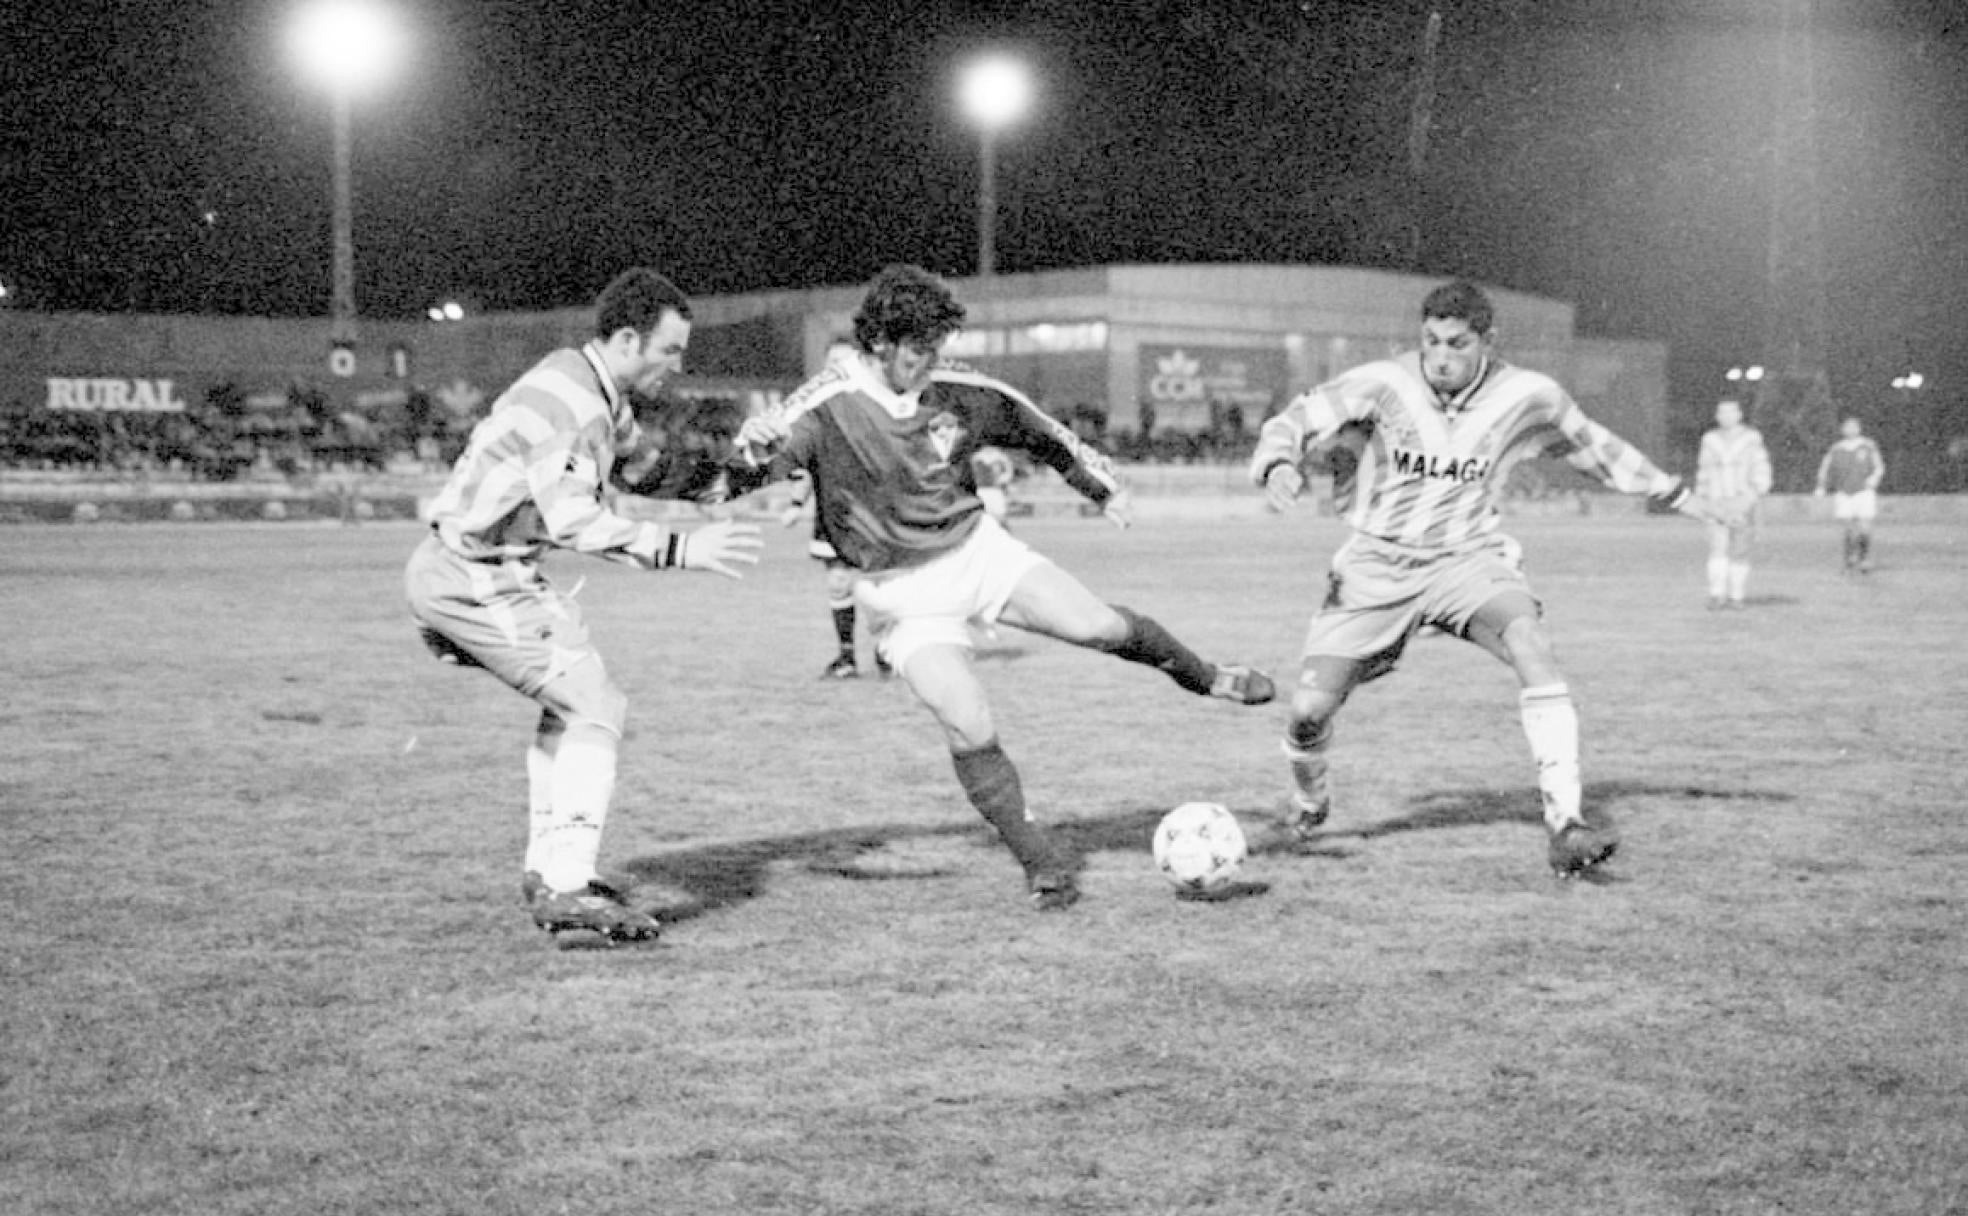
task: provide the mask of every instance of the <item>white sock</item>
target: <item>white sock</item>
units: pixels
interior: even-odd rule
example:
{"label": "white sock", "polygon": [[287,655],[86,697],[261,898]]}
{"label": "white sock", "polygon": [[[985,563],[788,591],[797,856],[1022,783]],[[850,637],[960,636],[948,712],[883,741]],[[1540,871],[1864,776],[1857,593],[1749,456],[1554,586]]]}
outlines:
{"label": "white sock", "polygon": [[1538,768],[1538,777],[1546,825],[1554,830],[1581,819],[1581,779],[1579,765],[1579,722],[1567,686],[1561,683],[1524,688],[1520,694],[1520,712],[1524,731]]}
{"label": "white sock", "polygon": [[1713,599],[1723,599],[1727,596],[1730,565],[1728,558],[1719,556],[1711,556],[1708,560],[1706,568],[1709,595]]}
{"label": "white sock", "polygon": [[564,721],[549,711],[543,711],[534,739],[527,752],[529,831],[523,871],[540,873],[545,861],[544,838],[552,823],[554,760],[566,727]]}
{"label": "white sock", "polygon": [[1727,574],[1729,599],[1740,603],[1745,597],[1747,580],[1749,576],[1750,566],[1748,562],[1734,561],[1729,564]]}
{"label": "white sock", "polygon": [[579,890],[598,877],[596,865],[616,776],[618,738],[612,731],[587,723],[570,723],[553,760],[552,783],[553,802],[549,824],[540,841],[541,874],[546,886],[555,891]]}

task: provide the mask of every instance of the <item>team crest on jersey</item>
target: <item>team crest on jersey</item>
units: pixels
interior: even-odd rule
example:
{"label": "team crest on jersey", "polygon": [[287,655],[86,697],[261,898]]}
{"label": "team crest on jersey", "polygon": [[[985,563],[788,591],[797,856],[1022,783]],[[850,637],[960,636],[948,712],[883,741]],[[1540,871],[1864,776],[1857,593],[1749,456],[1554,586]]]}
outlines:
{"label": "team crest on jersey", "polygon": [[1391,447],[1402,450],[1418,448],[1422,443],[1418,428],[1404,404],[1394,402],[1382,406],[1375,414],[1374,425]]}
{"label": "team crest on jersey", "polygon": [[927,433],[931,444],[937,454],[940,464],[947,464],[963,437],[964,429],[955,413],[945,410],[933,417],[928,424]]}

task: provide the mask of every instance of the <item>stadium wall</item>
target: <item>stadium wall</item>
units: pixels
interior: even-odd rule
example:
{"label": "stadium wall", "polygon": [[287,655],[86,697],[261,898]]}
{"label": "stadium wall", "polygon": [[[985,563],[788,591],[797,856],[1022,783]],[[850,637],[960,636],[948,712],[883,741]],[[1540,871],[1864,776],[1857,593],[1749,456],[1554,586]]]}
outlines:
{"label": "stadium wall", "polygon": [[[952,354],[1021,385],[1062,418],[1085,413],[1105,435],[1209,436],[1219,456],[1297,393],[1347,368],[1413,345],[1420,299],[1437,279],[1326,265],[1109,265],[956,281],[971,317]],[[456,321],[364,320],[346,349],[330,344],[326,320],[45,314],[0,310],[0,411],[120,411],[186,413],[220,400],[254,433],[278,433],[303,398],[327,402],[325,413],[352,421],[398,416],[413,397],[430,401],[455,431],[466,428],[506,384],[547,350],[586,338],[592,314],[585,309],[473,316]],[[828,347],[849,333],[862,288],[854,286],[698,298],[689,369],[678,388],[781,391],[821,365]],[[1651,452],[1666,443],[1666,349],[1658,343],[1585,340],[1574,333],[1572,306],[1560,301],[1494,288],[1505,357],[1554,375],[1573,389],[1589,412]]]}

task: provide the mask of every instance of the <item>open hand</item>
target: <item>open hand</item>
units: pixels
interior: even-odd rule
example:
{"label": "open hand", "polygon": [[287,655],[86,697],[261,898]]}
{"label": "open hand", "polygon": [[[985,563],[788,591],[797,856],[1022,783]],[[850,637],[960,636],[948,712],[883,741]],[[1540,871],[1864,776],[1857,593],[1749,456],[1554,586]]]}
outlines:
{"label": "open hand", "polygon": [[714,572],[734,579],[742,576],[741,566],[757,565],[762,544],[759,527],[755,524],[726,519],[706,525],[686,535],[679,564],[686,570]]}

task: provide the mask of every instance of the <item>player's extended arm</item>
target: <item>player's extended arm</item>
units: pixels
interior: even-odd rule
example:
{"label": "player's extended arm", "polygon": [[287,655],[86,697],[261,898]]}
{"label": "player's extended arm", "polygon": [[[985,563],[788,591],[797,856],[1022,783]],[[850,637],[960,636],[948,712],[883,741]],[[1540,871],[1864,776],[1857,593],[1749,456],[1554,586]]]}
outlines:
{"label": "player's extended arm", "polygon": [[1296,399],[1282,411],[1263,424],[1248,469],[1252,481],[1264,489],[1267,508],[1280,513],[1294,503],[1303,492],[1306,482],[1301,463],[1308,449],[1339,429],[1342,422],[1315,389]]}
{"label": "player's extended arm", "polygon": [[1816,474],[1814,491],[1815,495],[1821,496],[1826,495],[1830,471],[1836,450],[1835,446],[1831,449],[1827,450],[1818,467]]}
{"label": "player's extended arm", "polygon": [[1066,424],[1050,416],[1028,397],[1002,382],[973,373],[949,371],[944,374],[954,391],[974,393],[984,389],[992,393],[990,440],[1000,446],[1018,448],[1059,473],[1068,486],[1101,508],[1103,516],[1120,529],[1132,525],[1132,498],[1107,456],[1080,439]]}
{"label": "player's extended arm", "polygon": [[1865,484],[1865,489],[1875,491],[1882,481],[1886,470],[1883,459],[1883,454],[1876,443],[1868,439],[1868,445],[1871,458],[1871,472]]}
{"label": "player's extended arm", "polygon": [[1731,522],[1712,502],[1700,495],[1681,478],[1659,468],[1639,450],[1588,417],[1567,398],[1555,423],[1567,462],[1599,479],[1611,488],[1628,494],[1643,494],[1659,509],[1673,511],[1708,522]]}

